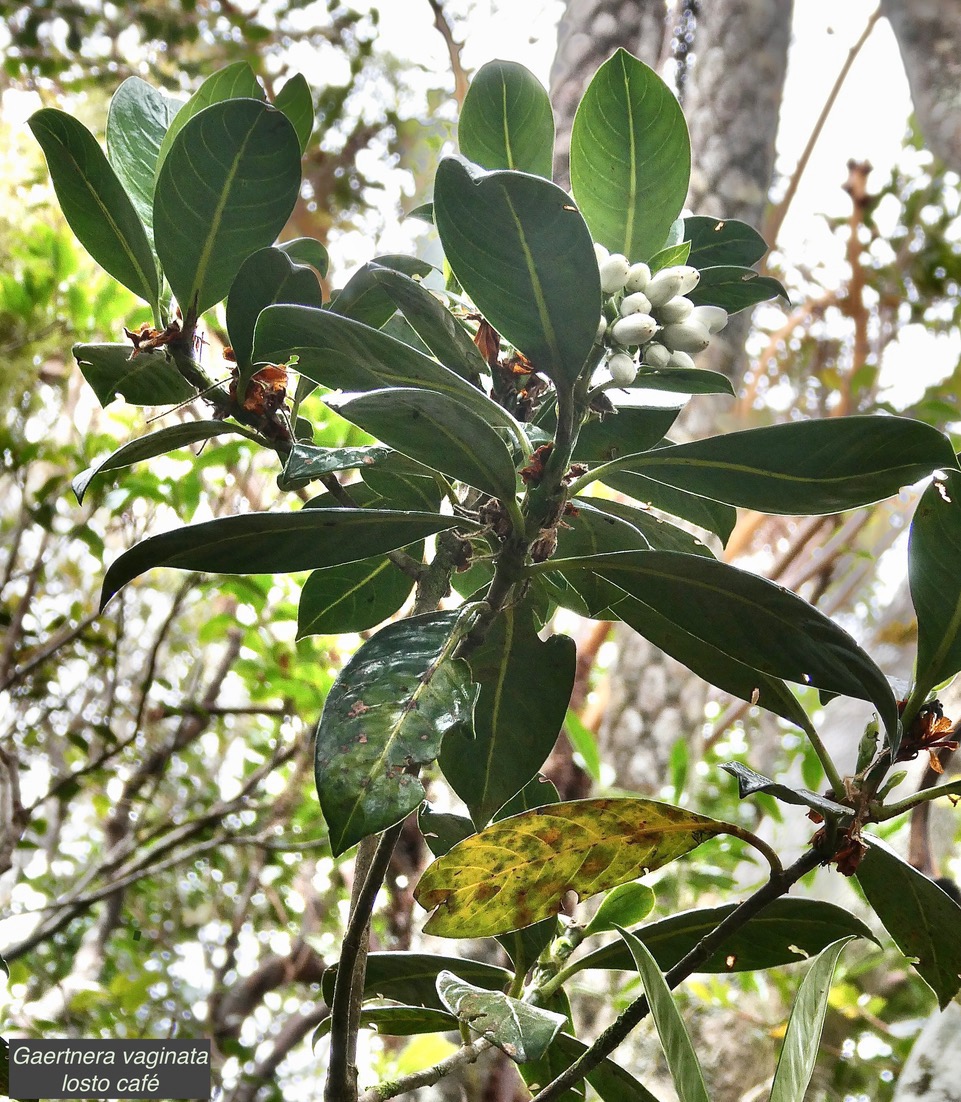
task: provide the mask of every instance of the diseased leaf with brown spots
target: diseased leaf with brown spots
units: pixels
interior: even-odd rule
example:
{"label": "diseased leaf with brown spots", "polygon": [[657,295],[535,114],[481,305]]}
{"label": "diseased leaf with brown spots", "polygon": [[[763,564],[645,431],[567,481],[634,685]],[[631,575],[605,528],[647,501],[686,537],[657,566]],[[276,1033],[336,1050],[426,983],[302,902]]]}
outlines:
{"label": "diseased leaf with brown spots", "polygon": [[458,844],[427,868],[418,885],[414,896],[425,909],[434,910],[425,927],[427,933],[451,937],[474,937],[494,935],[525,927],[559,912],[565,894],[573,890],[581,900],[660,867],[689,852],[704,840],[725,830],[725,824],[677,807],[645,799],[610,798],[566,802],[526,812],[495,823]]}

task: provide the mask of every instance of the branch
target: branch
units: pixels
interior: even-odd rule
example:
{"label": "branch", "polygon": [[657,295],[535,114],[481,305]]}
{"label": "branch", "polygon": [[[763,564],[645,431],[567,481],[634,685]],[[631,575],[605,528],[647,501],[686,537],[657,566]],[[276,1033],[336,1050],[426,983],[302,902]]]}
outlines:
{"label": "branch", "polygon": [[461,1066],[475,1062],[481,1054],[492,1046],[491,1042],[482,1037],[458,1050],[450,1056],[434,1065],[421,1071],[404,1076],[400,1079],[371,1088],[358,1097],[358,1102],[382,1102],[423,1086],[432,1086]]}
{"label": "branch", "polygon": [[434,24],[444,40],[447,48],[454,80],[454,97],[459,111],[463,105],[469,85],[468,77],[461,60],[461,44],[457,43],[454,37],[453,32],[440,0],[428,0],[434,16]]}

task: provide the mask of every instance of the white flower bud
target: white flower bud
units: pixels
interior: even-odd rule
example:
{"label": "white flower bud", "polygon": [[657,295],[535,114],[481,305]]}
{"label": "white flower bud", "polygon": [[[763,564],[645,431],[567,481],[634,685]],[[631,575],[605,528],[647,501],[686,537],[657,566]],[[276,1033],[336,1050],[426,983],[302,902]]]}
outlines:
{"label": "white flower bud", "polygon": [[669,366],[681,368],[693,368],[696,366],[694,361],[690,355],[682,351],[674,351],[670,356]]}
{"label": "white flower bud", "polygon": [[626,289],[629,293],[645,291],[651,277],[650,267],[646,263],[640,262],[631,265],[626,284]]}
{"label": "white flower bud", "polygon": [[701,305],[694,308],[689,318],[704,326],[712,334],[719,332],[726,326],[728,319],[728,313],[722,308],[710,305]]}
{"label": "white flower bud", "polygon": [[677,296],[661,306],[658,311],[658,319],[665,325],[678,323],[687,319],[694,309],[693,304],[690,299],[682,296]]}
{"label": "white flower bud", "polygon": [[682,351],[688,353],[696,353],[705,349],[710,342],[710,334],[705,327],[690,320],[666,326],[663,331],[661,338],[665,344],[673,351]]}
{"label": "white flower bud", "polygon": [[605,315],[601,314],[597,331],[595,338],[595,343],[600,343],[604,336],[608,327],[608,321]]}
{"label": "white flower bud", "polygon": [[700,277],[699,271],[694,267],[687,265],[678,265],[664,270],[680,277],[681,281],[681,288],[678,294],[685,295],[690,293],[698,284]]}
{"label": "white flower bud", "polygon": [[633,346],[642,345],[649,341],[657,329],[657,321],[648,314],[635,313],[625,317],[619,318],[611,326],[609,332],[613,341],[624,346]]}
{"label": "white flower bud", "polygon": [[634,381],[638,372],[638,366],[633,357],[626,353],[620,352],[610,357],[608,366],[613,382],[620,387],[630,386]]}
{"label": "white flower bud", "polygon": [[611,254],[599,267],[601,287],[604,294],[613,294],[623,289],[626,282],[629,266],[627,258],[621,254]]}
{"label": "white flower bud", "polygon": [[672,357],[672,353],[663,345],[657,342],[652,341],[645,346],[644,355],[644,362],[650,366],[658,369],[662,369],[668,366]]}
{"label": "white flower bud", "polygon": [[652,308],[649,300],[643,292],[638,291],[625,296],[620,304],[619,309],[621,316],[627,316],[633,313],[639,313],[650,314]]}
{"label": "white flower bud", "polygon": [[599,268],[609,258],[610,254],[606,248],[599,243],[595,242],[593,246]]}
{"label": "white flower bud", "polygon": [[654,308],[660,307],[681,293],[681,276],[673,274],[673,269],[664,269],[654,274],[649,282],[645,291]]}

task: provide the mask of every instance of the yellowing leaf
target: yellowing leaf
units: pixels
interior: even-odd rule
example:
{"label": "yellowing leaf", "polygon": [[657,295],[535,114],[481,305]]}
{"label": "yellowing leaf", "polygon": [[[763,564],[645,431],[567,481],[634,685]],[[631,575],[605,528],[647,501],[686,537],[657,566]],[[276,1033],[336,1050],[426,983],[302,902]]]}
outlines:
{"label": "yellowing leaf", "polygon": [[525,927],[558,913],[565,895],[572,890],[581,900],[636,878],[684,855],[709,837],[724,832],[726,825],[678,807],[643,799],[611,798],[559,803],[504,819],[459,843],[425,870],[414,896],[425,909],[434,910],[424,929],[427,933],[452,937],[474,937],[494,935]]}

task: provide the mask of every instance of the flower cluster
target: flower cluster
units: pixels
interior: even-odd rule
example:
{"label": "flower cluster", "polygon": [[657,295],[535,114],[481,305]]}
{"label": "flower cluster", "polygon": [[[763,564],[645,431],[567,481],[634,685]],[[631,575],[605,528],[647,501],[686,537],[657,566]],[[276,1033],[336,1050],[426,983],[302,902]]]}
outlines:
{"label": "flower cluster", "polygon": [[599,325],[598,336],[610,349],[607,365],[614,383],[620,387],[630,386],[637,376],[640,356],[645,365],[658,369],[695,366],[691,354],[705,350],[712,335],[724,328],[728,315],[721,307],[695,304],[686,296],[698,285],[699,273],[694,267],[682,265],[663,268],[653,273],[646,263],[631,263],[621,254],[610,254],[601,244],[594,244],[606,308]]}

